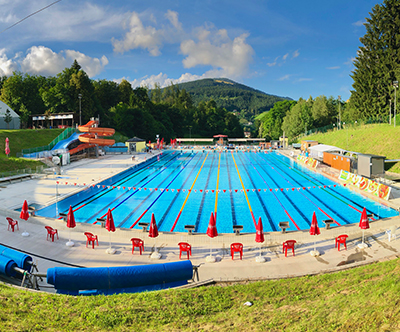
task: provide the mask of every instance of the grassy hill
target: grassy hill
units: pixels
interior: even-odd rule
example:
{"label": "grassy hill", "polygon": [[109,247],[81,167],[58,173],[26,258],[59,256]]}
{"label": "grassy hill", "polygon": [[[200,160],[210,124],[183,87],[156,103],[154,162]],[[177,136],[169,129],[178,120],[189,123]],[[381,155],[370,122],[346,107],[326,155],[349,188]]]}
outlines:
{"label": "grassy hill", "polygon": [[[325,133],[315,134],[304,137],[301,139],[315,140],[320,143],[339,147],[351,151],[386,156],[387,159],[400,159],[400,126],[394,127],[388,124],[371,124],[369,125],[351,125],[346,128]],[[400,173],[400,162],[397,162],[388,170],[392,172]]]}
{"label": "grassy hill", "polygon": [[217,106],[222,107],[231,112],[236,112],[237,116],[247,122],[252,122],[254,117],[261,113],[269,110],[278,101],[286,99],[292,100],[287,97],[281,97],[268,94],[225,78],[220,78],[218,79],[204,79],[178,84],[179,88],[185,90],[192,95],[193,100],[196,105],[201,101],[207,101],[212,99],[216,102]]}
{"label": "grassy hill", "polygon": [[[296,278],[231,285],[224,287],[214,286],[189,290],[173,290],[133,294],[123,294],[108,296],[86,296],[77,297],[24,291],[0,285],[0,307],[1,331],[251,331],[398,331],[400,327],[400,308],[397,304],[400,290],[399,275],[400,271],[399,260],[397,259],[335,273]],[[248,301],[254,305],[248,307],[243,304]]]}
{"label": "grassy hill", "polygon": [[[41,162],[20,158],[16,158],[16,154],[20,152],[23,149],[38,147],[47,145],[61,133],[64,129],[55,129],[33,130],[0,130],[0,173],[3,172],[13,171],[17,169],[31,168],[35,168],[36,166],[43,165]],[[8,159],[5,153],[5,140],[7,136],[9,138],[10,150],[10,156]]]}

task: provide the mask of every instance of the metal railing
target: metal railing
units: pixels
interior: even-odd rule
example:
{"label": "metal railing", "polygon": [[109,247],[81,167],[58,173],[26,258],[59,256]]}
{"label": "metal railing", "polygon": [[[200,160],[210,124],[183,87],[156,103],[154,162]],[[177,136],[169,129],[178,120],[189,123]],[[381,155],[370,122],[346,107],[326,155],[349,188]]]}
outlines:
{"label": "metal railing", "polygon": [[28,155],[32,153],[34,153],[51,150],[57,143],[65,139],[69,138],[72,134],[76,132],[77,128],[68,127],[58,136],[51,142],[48,145],[44,146],[26,149],[22,149],[21,153],[17,153],[17,157],[21,157],[24,155]]}
{"label": "metal railing", "polygon": [[0,172],[0,179],[22,174],[38,174],[43,173],[44,169],[48,169],[46,165],[39,165],[41,166],[37,166],[34,168],[28,168],[15,170],[3,172]]}

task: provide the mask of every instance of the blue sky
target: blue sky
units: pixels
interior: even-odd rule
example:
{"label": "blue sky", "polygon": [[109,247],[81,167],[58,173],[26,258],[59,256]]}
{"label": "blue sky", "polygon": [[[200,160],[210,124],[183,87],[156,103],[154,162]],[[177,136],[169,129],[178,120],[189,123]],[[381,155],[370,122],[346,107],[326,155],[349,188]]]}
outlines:
{"label": "blue sky", "polygon": [[[119,82],[124,78],[131,82],[134,87],[141,85],[153,87],[156,82],[163,86],[203,78],[226,77],[267,93],[297,99],[323,95],[336,97],[340,94],[344,100],[350,98],[352,62],[361,44],[359,40],[365,33],[364,21],[375,5],[380,2],[367,0],[305,1],[292,0],[270,1],[210,0],[196,1],[184,0],[126,1],[74,1],[63,0],[0,34],[0,75],[11,75],[14,70],[37,75],[54,76],[77,60],[92,79],[105,79]],[[0,0],[0,32],[26,16],[48,5],[54,1]]]}

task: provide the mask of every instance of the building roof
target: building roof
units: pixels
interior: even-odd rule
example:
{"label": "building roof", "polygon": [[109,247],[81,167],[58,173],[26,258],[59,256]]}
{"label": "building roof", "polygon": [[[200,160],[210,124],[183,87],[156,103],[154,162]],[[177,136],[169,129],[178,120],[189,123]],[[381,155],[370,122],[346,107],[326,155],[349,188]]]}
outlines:
{"label": "building roof", "polygon": [[5,116],[7,109],[10,111],[10,116],[13,117],[18,117],[19,119],[19,115],[15,112],[13,111],[11,107],[10,107],[2,101],[0,99],[0,116],[3,117]]}
{"label": "building roof", "polygon": [[132,137],[134,138],[129,138],[131,139],[126,140],[126,142],[145,142],[145,139],[143,139],[136,137]]}
{"label": "building roof", "polygon": [[334,151],[343,152],[346,150],[337,147],[323,144],[318,144],[320,145],[317,145],[310,147],[309,148],[310,151],[325,152]]}

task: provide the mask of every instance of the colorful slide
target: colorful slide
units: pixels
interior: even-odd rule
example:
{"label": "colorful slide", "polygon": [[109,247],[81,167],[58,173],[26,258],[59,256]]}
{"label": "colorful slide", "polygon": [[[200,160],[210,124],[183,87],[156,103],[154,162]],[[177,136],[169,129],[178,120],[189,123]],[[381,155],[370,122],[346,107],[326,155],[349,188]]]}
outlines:
{"label": "colorful slide", "polygon": [[80,126],[78,128],[80,132],[88,133],[79,136],[79,140],[84,143],[95,144],[101,145],[103,146],[108,145],[112,145],[116,142],[114,140],[98,138],[99,137],[105,137],[114,135],[115,131],[114,129],[110,128],[104,128],[94,127],[95,124],[96,126],[96,121],[89,121],[86,125]]}
{"label": "colorful slide", "polygon": [[98,123],[95,121],[90,121],[86,124],[78,127],[78,131],[86,133],[79,135],[79,141],[84,143],[73,149],[69,151],[71,155],[87,148],[97,146],[95,145],[104,146],[112,145],[116,142],[111,139],[105,139],[99,137],[108,137],[114,135],[115,130],[111,128],[104,128],[94,127]]}

